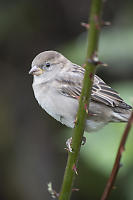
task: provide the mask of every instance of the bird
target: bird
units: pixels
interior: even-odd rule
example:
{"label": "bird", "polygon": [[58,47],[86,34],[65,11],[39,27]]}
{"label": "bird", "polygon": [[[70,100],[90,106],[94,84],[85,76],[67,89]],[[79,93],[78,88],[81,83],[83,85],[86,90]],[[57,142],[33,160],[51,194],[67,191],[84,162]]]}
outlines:
{"label": "bird", "polygon": [[[32,88],[33,86],[34,95],[40,106],[50,115],[58,121],[70,128],[74,128],[76,116],[79,104],[79,98],[81,94],[82,87],[85,70],[84,68],[72,62],[60,53],[56,51],[50,50],[39,53],[33,60],[29,74],[33,74],[33,81]],[[86,118],[85,125],[85,131],[90,132],[97,131],[103,127],[107,124],[111,122],[127,122],[129,118],[131,113],[132,107],[126,103],[124,101],[117,92],[108,85],[99,77],[95,74],[91,91],[91,97],[88,109],[88,114]]]}

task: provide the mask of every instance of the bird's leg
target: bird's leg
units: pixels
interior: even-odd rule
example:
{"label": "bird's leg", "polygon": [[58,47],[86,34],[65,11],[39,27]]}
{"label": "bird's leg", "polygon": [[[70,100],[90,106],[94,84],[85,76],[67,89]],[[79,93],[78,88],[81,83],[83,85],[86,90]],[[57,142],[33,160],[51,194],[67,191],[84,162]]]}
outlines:
{"label": "bird's leg", "polygon": [[[71,146],[72,142],[72,138],[71,136],[68,140],[67,138],[66,144],[67,148],[65,148],[66,150],[72,153],[73,151]],[[82,141],[81,145],[82,144],[83,146],[86,142],[86,137],[83,136]]]}
{"label": "bird's leg", "polygon": [[59,197],[59,193],[56,192],[52,187],[52,183],[50,183],[52,182],[48,183],[48,191],[50,194],[52,198],[58,198]]}

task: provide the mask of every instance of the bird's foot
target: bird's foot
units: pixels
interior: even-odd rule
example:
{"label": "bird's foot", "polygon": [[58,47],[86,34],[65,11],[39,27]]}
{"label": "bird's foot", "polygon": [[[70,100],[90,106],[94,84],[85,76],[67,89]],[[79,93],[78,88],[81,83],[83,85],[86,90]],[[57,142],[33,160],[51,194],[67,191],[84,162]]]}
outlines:
{"label": "bird's foot", "polygon": [[72,146],[72,138],[71,136],[68,140],[67,138],[66,144],[67,148],[65,148],[66,150],[72,153],[73,152],[72,149],[71,144]]}
{"label": "bird's foot", "polygon": [[48,184],[48,191],[50,194],[52,198],[58,198],[59,197],[59,193],[56,192],[52,187],[52,183],[50,181]]}

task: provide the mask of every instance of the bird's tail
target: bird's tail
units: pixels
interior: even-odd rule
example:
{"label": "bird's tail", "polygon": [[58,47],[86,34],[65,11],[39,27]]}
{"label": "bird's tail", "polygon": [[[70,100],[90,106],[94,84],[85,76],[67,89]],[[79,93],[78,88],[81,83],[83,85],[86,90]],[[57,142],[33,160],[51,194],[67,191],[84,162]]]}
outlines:
{"label": "bird's tail", "polygon": [[127,122],[131,114],[131,111],[133,110],[129,110],[121,109],[121,112],[113,112],[112,117],[112,122]]}

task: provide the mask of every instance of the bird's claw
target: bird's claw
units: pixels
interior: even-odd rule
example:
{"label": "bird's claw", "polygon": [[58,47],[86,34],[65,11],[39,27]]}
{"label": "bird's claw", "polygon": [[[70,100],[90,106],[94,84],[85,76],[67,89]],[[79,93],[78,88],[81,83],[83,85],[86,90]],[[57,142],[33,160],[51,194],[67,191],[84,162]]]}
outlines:
{"label": "bird's claw", "polygon": [[72,137],[70,137],[66,142],[66,144],[67,148],[65,148],[66,150],[72,153],[73,152],[72,149],[71,145],[72,143]]}
{"label": "bird's claw", "polygon": [[58,198],[59,197],[59,193],[56,192],[52,187],[52,183],[50,181],[48,184],[48,191],[50,194],[52,198]]}

